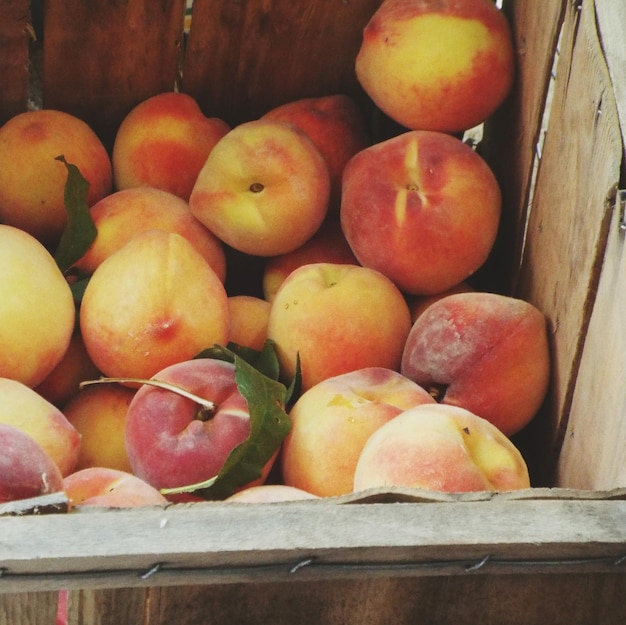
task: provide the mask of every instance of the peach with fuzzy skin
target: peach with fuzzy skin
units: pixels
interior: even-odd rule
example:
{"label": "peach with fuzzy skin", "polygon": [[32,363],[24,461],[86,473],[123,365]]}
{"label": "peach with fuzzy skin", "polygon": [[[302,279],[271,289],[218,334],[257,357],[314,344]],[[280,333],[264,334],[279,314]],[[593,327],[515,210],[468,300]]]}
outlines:
{"label": "peach with fuzzy skin", "polygon": [[476,291],[471,285],[464,281],[442,292],[430,295],[424,295],[408,296],[407,300],[411,314],[411,317],[413,322],[432,304],[446,296],[458,293],[471,292]]}
{"label": "peach with fuzzy skin", "polygon": [[432,304],[414,323],[407,339],[402,358],[401,373],[434,392],[442,404],[464,407],[488,420],[509,436],[521,430],[537,413],[547,392],[550,376],[550,356],[545,316],[534,305],[520,299],[493,293],[471,292],[450,295]]}
{"label": "peach with fuzzy skin", "polygon": [[0,224],[0,282],[2,286],[2,297],[0,303],[0,376],[12,378],[32,387],[40,383],[60,362],[68,348],[74,328],[75,314],[74,300],[69,286],[53,257],[37,239],[18,228]]}
{"label": "peach with fuzzy skin", "polygon": [[98,506],[110,508],[129,508],[147,506],[160,506],[165,505],[169,502],[158,490],[131,473],[105,467],[89,467],[77,471],[64,478],[64,490],[70,502],[70,507],[83,506]]}
{"label": "peach with fuzzy skin", "polygon": [[405,411],[378,429],[366,442],[357,463],[354,478],[354,492],[377,487],[405,487],[447,492],[494,491],[510,491],[530,487],[527,465],[519,450],[500,430],[487,421],[465,409],[454,406],[437,404],[418,406]]}
{"label": "peach with fuzzy skin", "polygon": [[28,498],[63,491],[63,479],[59,468],[46,451],[30,436],[18,428],[5,424],[0,424],[0,481],[0,503]]}
{"label": "peach with fuzzy skin", "polygon": [[316,495],[294,487],[282,484],[262,484],[248,487],[236,492],[224,500],[228,502],[247,503],[257,504],[260,503],[270,503],[292,501],[298,501],[316,499],[320,499]]}
{"label": "peach with fuzzy skin", "polygon": [[487,259],[497,235],[501,209],[501,192],[495,176],[485,161],[467,145],[457,138],[443,133],[426,131],[409,131],[374,145],[353,157],[344,169],[341,223],[345,236],[359,263],[383,272],[406,294],[432,294],[447,290],[472,275]]}
{"label": "peach with fuzzy skin", "polygon": [[141,102],[130,111],[121,123],[115,138],[112,155],[114,181],[116,190],[148,185],[169,192],[183,199],[188,200],[197,176],[213,147],[230,129],[227,123],[219,118],[205,116],[195,100],[190,95],[178,92],[165,92],[151,97]]}
{"label": "peach with fuzzy skin", "polygon": [[229,246],[245,254],[260,256],[271,256],[286,253],[300,246],[314,234],[327,216],[330,184],[328,168],[323,157],[308,136],[295,126],[268,119],[259,119],[241,124],[227,133],[213,148],[197,179],[189,201],[192,212],[204,225]]}
{"label": "peach with fuzzy skin", "polygon": [[502,103],[512,87],[515,71],[515,51],[508,20],[491,0],[384,0],[363,31],[362,43],[355,62],[355,71],[360,84],[382,111],[405,128],[432,130],[454,133],[464,131],[485,121]]}
{"label": "peach with fuzzy skin", "polygon": [[332,220],[326,220],[312,238],[295,250],[289,253],[269,258],[264,267],[262,278],[263,297],[270,302],[274,299],[279,287],[288,275],[296,268],[306,264],[325,262],[348,264],[359,264],[354,255],[344,236],[338,221]]}
{"label": "peach with fuzzy skin", "polygon": [[321,381],[299,397],[289,414],[293,426],[282,446],[282,473],[285,484],[305,490],[320,496],[337,496],[352,492],[355,468],[362,449],[369,436],[378,428],[408,408],[425,403],[435,403],[431,395],[424,389],[396,371],[377,367],[357,370]]}
{"label": "peach with fuzzy skin", "polygon": [[364,115],[352,98],[344,94],[332,94],[327,96],[304,98],[287,102],[268,111],[262,118],[286,122],[297,126],[307,134],[324,157],[328,166],[331,186],[329,211],[334,214],[339,210],[341,190],[341,179],[344,166],[353,155],[371,143]]}
{"label": "peach with fuzzy skin", "polygon": [[223,285],[211,267],[187,239],[175,233],[152,230],[138,235],[104,261],[93,274],[85,290],[80,310],[80,328],[87,350],[98,369],[108,377],[148,378],[166,366],[192,357],[216,343],[225,344],[228,338],[230,325],[227,296]]}
{"label": "peach with fuzzy skin", "polygon": [[52,109],[41,109],[24,112],[10,119],[0,129],[0,222],[25,230],[51,249],[57,244],[67,221],[67,215],[64,203],[64,191],[68,173],[65,165],[55,158],[62,155],[68,162],[77,166],[83,176],[89,183],[87,199],[90,206],[112,191],[112,171],[110,159],[103,144],[87,124],[73,115]]}
{"label": "peach with fuzzy skin", "polygon": [[391,281],[378,271],[355,265],[328,263],[312,263],[294,270],[283,283],[273,300],[268,323],[268,338],[274,340],[282,373],[290,380],[295,373],[296,359],[300,357],[303,391],[327,378],[358,369],[374,366],[398,369],[404,344],[410,328],[410,314],[404,297]]}
{"label": "peach with fuzzy skin", "polygon": [[266,300],[250,295],[229,296],[230,332],[229,341],[255,350],[261,351],[267,339],[267,328],[271,304]]}
{"label": "peach with fuzzy skin", "polygon": [[135,392],[133,388],[111,384],[100,384],[83,387],[63,408],[64,415],[81,435],[81,446],[75,470],[96,466],[106,467],[128,472],[132,472],[125,446],[125,427],[127,411]]}
{"label": "peach with fuzzy skin", "polygon": [[74,468],[78,458],[80,447],[80,435],[59,409],[46,400],[33,390],[18,381],[6,378],[0,378],[0,424],[6,424],[18,428],[33,438],[55,462],[63,476],[69,474]]}
{"label": "peach with fuzzy skin", "polygon": [[91,207],[90,213],[97,230],[97,236],[87,252],[75,263],[76,267],[87,273],[92,273],[102,262],[136,235],[150,229],[158,229],[179,234],[187,239],[205,259],[224,283],[226,275],[226,260],[223,244],[192,215],[187,202],[174,194],[151,187],[144,186],[118,191],[107,196]]}

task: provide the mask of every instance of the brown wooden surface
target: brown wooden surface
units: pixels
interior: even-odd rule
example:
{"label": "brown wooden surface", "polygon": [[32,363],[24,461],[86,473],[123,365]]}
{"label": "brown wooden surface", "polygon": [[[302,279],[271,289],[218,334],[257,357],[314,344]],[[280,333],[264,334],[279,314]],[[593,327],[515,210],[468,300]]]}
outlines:
{"label": "brown wooden surface", "polygon": [[141,100],[160,92],[173,90],[177,75],[182,37],[184,10],[184,0],[129,0],[125,1],[93,0],[49,0],[45,5],[43,88],[44,92],[44,106],[48,108],[60,108],[85,120],[109,143],[112,135],[126,113]]}
{"label": "brown wooden surface", "polygon": [[54,625],[57,611],[58,592],[17,592],[13,594],[0,594],[0,625]]}
{"label": "brown wooden surface", "polygon": [[345,92],[354,95],[359,92],[354,71],[354,60],[360,44],[362,30],[381,0],[320,0],[316,2],[294,2],[290,0],[195,0],[183,74],[182,89],[197,98],[206,114],[220,117],[232,124],[259,116],[272,107],[293,99]]}
{"label": "brown wooden surface", "polygon": [[14,115],[26,109],[29,89],[29,73],[28,69],[29,49],[29,44],[33,36],[29,12],[30,2],[26,0],[3,0],[0,4],[0,125]]}

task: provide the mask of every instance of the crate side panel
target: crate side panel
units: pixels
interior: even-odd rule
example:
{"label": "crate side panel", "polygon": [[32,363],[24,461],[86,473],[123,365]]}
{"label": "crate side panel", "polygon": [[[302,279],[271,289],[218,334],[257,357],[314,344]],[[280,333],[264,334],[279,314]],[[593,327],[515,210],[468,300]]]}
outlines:
{"label": "crate side panel", "polygon": [[580,11],[571,3],[567,9],[550,115],[531,208],[522,264],[516,294],[535,305],[547,315],[553,362],[553,377],[548,401],[550,420],[546,442],[552,446],[542,453],[549,465],[546,470],[553,471],[566,425],[586,331],[595,295],[610,219],[607,200],[613,193],[619,179],[621,156],[621,139],[610,82],[596,31],[593,2],[587,0]]}
{"label": "crate side panel", "polygon": [[[87,589],[68,592],[68,618],[67,625],[82,625],[87,623],[91,625],[141,625],[146,622],[146,605],[148,589],[135,588],[133,589],[122,588],[118,589]],[[170,623],[179,623],[180,615],[170,621]]]}
{"label": "crate side panel", "polygon": [[0,625],[38,625],[53,624],[56,618],[58,603],[58,592],[29,592],[28,593],[0,594]]}
{"label": "crate side panel", "polygon": [[499,180],[503,195],[503,211],[499,235],[490,258],[484,269],[489,285],[507,293],[515,281],[521,256],[527,215],[527,206],[531,185],[537,145],[540,136],[551,71],[564,12],[566,0],[545,3],[540,0],[530,0],[523,2],[505,0],[504,9],[510,21],[516,50],[516,79],[510,95],[500,108],[485,124],[483,141],[480,149]]}
{"label": "crate side panel", "polygon": [[30,2],[26,0],[8,0],[0,4],[0,125],[16,114],[26,110],[29,90],[29,44],[34,34],[31,23],[30,12]]}
{"label": "crate side panel", "polygon": [[157,93],[174,89],[179,65],[183,32],[184,0],[129,0],[125,2],[68,0],[46,3],[44,16],[43,103],[45,107],[62,109],[85,120],[108,144],[124,116],[137,103]]}
{"label": "crate side panel", "polygon": [[182,89],[196,98],[206,114],[220,117],[233,124],[258,117],[274,106],[298,98],[319,96],[337,92],[345,92],[356,97],[362,97],[354,71],[354,61],[360,45],[363,27],[380,4],[380,0],[363,0],[344,2],[329,0],[307,3],[297,3],[287,0],[247,0],[240,2],[205,0],[195,0],[183,74]]}

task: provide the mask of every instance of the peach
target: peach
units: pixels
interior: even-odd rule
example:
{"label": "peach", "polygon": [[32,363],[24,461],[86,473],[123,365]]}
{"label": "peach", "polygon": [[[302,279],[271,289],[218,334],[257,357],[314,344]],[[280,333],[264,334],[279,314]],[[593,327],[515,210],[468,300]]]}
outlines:
{"label": "peach", "polygon": [[10,425],[23,431],[35,440],[52,459],[56,464],[64,477],[74,469],[78,458],[80,446],[80,434],[69,422],[61,411],[30,388],[15,380],[0,377],[0,424]]}
{"label": "peach", "polygon": [[153,229],[138,235],[100,264],[93,274],[85,290],[80,310],[80,329],[88,352],[94,363],[106,377],[148,378],[167,365],[190,358],[216,343],[225,344],[229,335],[229,321],[227,294],[222,283],[214,271],[188,240],[178,234]]}
{"label": "peach", "polygon": [[0,222],[23,229],[52,249],[58,242],[66,224],[67,216],[64,201],[64,193],[67,176],[66,166],[55,158],[63,155],[69,163],[76,165],[89,184],[87,199],[90,206],[112,191],[112,169],[110,159],[102,142],[88,125],[77,117],[57,110],[44,109],[24,112],[13,117],[0,128]]}
{"label": "peach", "polygon": [[32,387],[38,385],[60,362],[68,348],[74,328],[75,308],[73,297],[69,286],[51,254],[36,238],[22,230],[11,226],[0,224],[0,272],[2,295],[0,307],[0,377],[9,377]]}
{"label": "peach", "polygon": [[267,119],[259,119],[238,125],[220,139],[211,152],[196,181],[189,201],[192,213],[210,230],[229,246],[245,254],[268,256],[283,254],[299,247],[317,231],[327,214],[330,188],[329,172],[324,158],[306,134],[294,126]]}
{"label": "peach", "polygon": [[409,131],[367,148],[351,158],[344,171],[341,222],[345,237],[359,262],[382,272],[407,294],[432,294],[444,291],[470,277],[487,259],[497,235],[501,209],[501,192],[493,172],[480,156],[461,140],[443,133],[426,131]]}
{"label": "peach", "polygon": [[235,295],[228,298],[230,321],[230,330],[229,341],[258,351],[262,350],[267,339],[267,329],[271,304],[266,300],[250,295]]}
{"label": "peach", "polygon": [[311,239],[298,248],[288,253],[267,259],[263,270],[262,279],[263,296],[269,303],[273,300],[278,289],[287,276],[296,268],[306,264],[325,262],[348,264],[359,264],[356,259],[342,232],[339,222],[335,220],[326,220]]}
{"label": "peach", "polygon": [[364,114],[352,98],[344,94],[332,94],[319,97],[304,98],[287,102],[272,109],[263,115],[262,119],[271,119],[293,124],[305,132],[313,142],[324,157],[328,166],[330,178],[330,191],[329,212],[335,213],[339,210],[341,191],[341,179],[344,166],[353,155],[368,146],[371,142]]}
{"label": "peach", "polygon": [[131,473],[105,467],[88,467],[75,472],[64,478],[64,490],[70,502],[70,509],[79,506],[96,506],[112,508],[127,508],[147,506],[162,506],[168,504],[167,499],[155,488]]}
{"label": "peach", "polygon": [[430,295],[420,295],[408,296],[407,300],[411,314],[412,321],[413,323],[426,308],[440,299],[449,295],[466,292],[472,292],[476,290],[468,283],[464,281],[442,292]]}
{"label": "peach", "polygon": [[132,238],[138,234],[150,229],[158,229],[168,232],[175,232],[186,238],[208,262],[223,283],[226,276],[226,259],[222,242],[199,222],[191,213],[187,202],[174,194],[151,187],[144,186],[127,189],[110,194],[91,207],[91,216],[97,229],[97,236],[87,252],[74,265],[90,275],[103,260],[119,249]]}
{"label": "peach", "polygon": [[100,373],[88,354],[79,330],[75,329],[68,347],[60,361],[52,371],[35,387],[35,391],[55,406],[61,408],[73,397],[78,393],[81,382],[99,377]]}
{"label": "peach", "polygon": [[220,118],[205,116],[194,98],[187,94],[176,92],[165,92],[150,97],[136,105],[123,120],[116,134],[112,155],[113,172],[115,188],[119,190],[146,185],[169,192],[187,201],[197,177],[212,148],[231,128]]}
{"label": "peach", "polygon": [[408,409],[377,429],[366,442],[358,459],[354,477],[354,492],[377,487],[405,487],[447,492],[494,491],[508,491],[528,488],[530,484],[526,462],[517,448],[499,429],[484,419],[463,408],[441,404],[431,405],[425,404]]}
{"label": "peach", "polygon": [[362,87],[380,109],[396,122],[409,129],[431,130],[454,133],[464,131],[485,121],[502,103],[512,88],[515,71],[515,51],[508,21],[492,0],[384,0],[363,31],[362,43],[355,62],[356,75]]}
{"label": "peach", "polygon": [[133,388],[113,384],[85,386],[62,409],[65,416],[81,435],[81,446],[75,470],[96,466],[106,467],[128,472],[132,472],[125,446],[125,428],[127,411],[135,392]]}
{"label": "peach", "polygon": [[0,427],[0,447],[3,451],[0,455],[0,503],[23,499],[63,491],[63,479],[58,467],[46,451],[30,436],[18,428],[2,423]]}
{"label": "peach", "polygon": [[372,366],[399,369],[402,350],[411,325],[408,306],[402,294],[388,278],[378,271],[356,265],[328,263],[313,263],[297,268],[286,278],[273,300],[268,321],[268,338],[274,341],[282,372],[289,380],[295,373],[297,355],[301,361],[302,389],[306,390],[324,379],[354,370]]}
{"label": "peach", "polygon": [[289,413],[292,427],[282,446],[282,473],[284,483],[320,496],[337,496],[352,492],[355,468],[362,449],[369,436],[382,425],[410,407],[425,403],[436,403],[431,395],[424,389],[396,371],[378,367],[369,367],[326,379],[308,389],[296,402]]}
{"label": "peach", "polygon": [[432,304],[415,321],[408,336],[402,357],[401,372],[432,392],[440,403],[463,407],[488,420],[509,436],[521,430],[534,416],[539,409],[547,391],[550,375],[550,356],[545,316],[533,305],[520,299],[494,293],[470,292],[450,295]]}
{"label": "peach", "polygon": [[263,484],[255,486],[251,486],[236,492],[224,500],[230,502],[259,504],[260,503],[269,503],[291,501],[298,501],[316,499],[320,499],[316,495],[294,487],[282,484]]}

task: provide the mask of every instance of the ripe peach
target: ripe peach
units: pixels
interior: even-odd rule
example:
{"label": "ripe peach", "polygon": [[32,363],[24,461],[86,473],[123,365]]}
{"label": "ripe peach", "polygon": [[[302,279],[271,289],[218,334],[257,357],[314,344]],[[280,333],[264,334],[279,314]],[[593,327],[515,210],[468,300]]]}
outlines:
{"label": "ripe peach", "polygon": [[268,323],[268,338],[274,340],[282,372],[289,380],[294,374],[298,354],[301,362],[302,388],[306,390],[324,379],[361,368],[375,366],[398,369],[404,344],[410,328],[410,314],[404,297],[388,278],[378,271],[356,265],[325,263],[312,263],[294,270],[285,280],[273,300]]}
{"label": "ripe peach", "polygon": [[253,503],[251,504],[306,500],[315,499],[320,499],[316,495],[294,487],[281,484],[262,484],[260,485],[247,487],[237,492],[225,499],[225,501],[241,503]]}
{"label": "ripe peach", "polygon": [[345,236],[356,257],[362,265],[377,269],[386,275],[406,294],[431,294],[444,291],[465,280],[481,266],[489,255],[497,234],[501,207],[501,195],[498,183],[491,169],[479,155],[459,139],[443,133],[411,130],[367,148],[351,159],[344,171],[341,222]]}
{"label": "ripe peach", "polygon": [[251,295],[237,295],[228,297],[230,321],[230,329],[229,342],[261,351],[267,338],[267,328],[271,304],[265,300]]}
{"label": "ripe peach", "polygon": [[378,367],[369,367],[326,379],[309,388],[296,402],[289,413],[292,427],[282,446],[282,472],[284,483],[321,496],[336,496],[352,492],[355,467],[364,444],[371,434],[382,425],[410,407],[424,403],[436,403],[431,395],[424,389],[396,371]]}
{"label": "ripe peach", "polygon": [[0,378],[0,424],[10,425],[21,430],[33,438],[55,462],[63,476],[69,474],[75,467],[78,457],[80,445],[80,434],[69,422],[60,410],[47,401],[33,390],[18,381],[6,378]]}
{"label": "ripe peach", "polygon": [[327,96],[304,98],[287,102],[272,109],[265,114],[261,119],[270,119],[290,123],[298,127],[306,133],[324,157],[328,166],[331,186],[329,208],[331,212],[337,212],[340,204],[342,171],[345,165],[352,156],[371,143],[364,115],[353,99],[346,94],[332,94]]}
{"label": "ripe peach", "polygon": [[125,428],[127,411],[136,390],[122,385],[108,384],[83,387],[64,407],[62,411],[68,420],[81,435],[81,446],[75,470],[96,466],[106,467],[128,472],[132,472],[125,446]]}
{"label": "ripe peach", "polygon": [[151,187],[144,186],[127,189],[110,194],[91,207],[91,216],[97,228],[97,236],[87,252],[75,263],[76,267],[91,274],[101,262],[139,233],[152,229],[158,229],[179,234],[187,239],[205,259],[223,283],[226,276],[226,259],[222,242],[199,222],[191,213],[187,202],[174,194]]}
{"label": "ripe peach", "polygon": [[54,259],[41,243],[31,235],[15,227],[0,224],[0,272],[2,295],[0,306],[0,376],[12,378],[32,387],[38,385],[59,364],[67,349],[74,329],[75,307],[70,288]]}
{"label": "ripe peach", "polygon": [[408,336],[402,358],[401,373],[433,392],[440,403],[463,407],[490,421],[508,436],[520,431],[536,414],[546,394],[550,376],[550,357],[545,316],[534,306],[520,299],[492,293],[471,292],[450,295],[432,304],[416,320]]}
{"label": "ripe peach", "polygon": [[89,467],[75,472],[65,477],[64,482],[64,490],[70,502],[70,507],[83,506],[99,506],[111,508],[128,508],[153,505],[161,506],[168,503],[167,499],[155,488],[131,473],[110,468],[102,467]]}
{"label": "ripe peach", "polygon": [[158,230],[151,230],[138,235],[100,264],[93,274],[85,290],[80,310],[80,328],[87,350],[96,366],[108,377],[148,378],[166,366],[192,357],[216,343],[225,344],[229,334],[229,321],[227,295],[223,285],[209,264],[183,236]]}
{"label": "ripe peach", "polygon": [[328,220],[323,223],[318,231],[310,239],[297,249],[282,255],[272,257],[267,260],[263,269],[262,284],[264,298],[269,302],[273,300],[278,289],[287,276],[296,268],[306,264],[325,262],[348,264],[359,264],[356,259],[342,232],[339,222],[335,220]]}
{"label": "ripe peach", "polygon": [[226,122],[218,118],[205,116],[196,102],[190,95],[178,92],[165,92],[151,97],[141,102],[131,110],[121,123],[115,138],[112,155],[114,182],[117,190],[147,185],[169,192],[187,201],[197,177],[212,148],[230,129]]}
{"label": "ripe peach", "polygon": [[412,322],[414,322],[425,309],[429,306],[440,299],[449,295],[465,292],[471,292],[476,290],[468,283],[464,281],[442,292],[430,295],[420,295],[408,296],[407,300],[411,314]]}
{"label": "ripe peach", "polygon": [[11,425],[0,423],[0,448],[2,452],[0,456],[0,503],[28,498],[63,491],[63,478],[57,465],[37,441],[23,431]]}
{"label": "ripe peach", "polygon": [[364,29],[362,43],[355,62],[356,75],[363,88],[383,112],[406,128],[452,132],[461,132],[482,123],[499,107],[511,89],[515,71],[514,47],[508,21],[492,0],[384,0]]}
{"label": "ripe peach", "polygon": [[57,110],[44,109],[24,112],[13,117],[0,128],[0,221],[27,231],[50,249],[57,244],[67,221],[64,199],[67,170],[62,162],[54,160],[62,154],[69,163],[76,165],[85,179],[89,182],[87,201],[91,205],[112,191],[112,171],[110,159],[103,144],[89,126],[77,117]]}
{"label": "ripe peach", "polygon": [[190,210],[200,221],[229,246],[243,253],[259,256],[271,256],[286,253],[300,246],[315,233],[325,218],[328,208],[330,182],[328,168],[322,155],[305,133],[294,126],[267,119],[241,123],[216,143],[199,175],[190,198]]}
{"label": "ripe peach", "polygon": [[422,405],[408,409],[376,430],[366,442],[357,463],[354,478],[354,491],[377,487],[398,486],[448,492],[491,491],[508,491],[530,487],[527,465],[520,452],[508,438],[489,422],[463,408],[439,404],[435,405]]}

